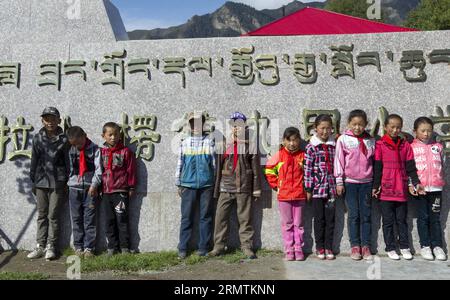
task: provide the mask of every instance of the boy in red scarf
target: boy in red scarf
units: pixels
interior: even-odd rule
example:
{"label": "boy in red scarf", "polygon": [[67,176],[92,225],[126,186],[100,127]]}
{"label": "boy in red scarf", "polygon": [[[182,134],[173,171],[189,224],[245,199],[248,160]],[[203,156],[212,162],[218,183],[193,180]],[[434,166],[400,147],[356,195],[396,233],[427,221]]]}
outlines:
{"label": "boy in red scarf", "polygon": [[101,184],[102,175],[101,160],[101,155],[99,147],[89,139],[83,129],[77,126],[73,126],[67,132],[68,139],[71,146],[68,154],[69,160],[69,178],[68,182],[69,192],[69,200],[72,223],[73,241],[76,254],[88,258],[94,255],[96,236],[96,210],[98,195],[98,190]]}
{"label": "boy in red scarf", "polygon": [[110,122],[103,125],[103,132],[102,136],[105,140],[104,147],[101,149],[102,163],[104,171],[102,176],[103,188],[102,201],[104,206],[106,219],[106,231],[108,254],[110,256],[116,253],[120,250],[123,253],[129,253],[129,236],[128,213],[129,199],[133,197],[135,193],[136,181],[136,161],[134,153],[127,147],[123,145],[120,135],[120,127],[116,123]]}

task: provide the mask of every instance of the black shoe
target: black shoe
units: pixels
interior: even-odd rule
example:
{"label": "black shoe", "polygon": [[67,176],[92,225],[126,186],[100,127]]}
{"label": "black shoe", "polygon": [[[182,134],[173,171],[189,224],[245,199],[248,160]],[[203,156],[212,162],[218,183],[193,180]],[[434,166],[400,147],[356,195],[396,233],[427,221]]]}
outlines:
{"label": "black shoe", "polygon": [[181,259],[185,259],[187,256],[187,252],[185,251],[179,251],[178,254],[178,258]]}
{"label": "black shoe", "polygon": [[208,255],[208,251],[206,250],[198,250],[197,253],[197,255],[203,257]]}

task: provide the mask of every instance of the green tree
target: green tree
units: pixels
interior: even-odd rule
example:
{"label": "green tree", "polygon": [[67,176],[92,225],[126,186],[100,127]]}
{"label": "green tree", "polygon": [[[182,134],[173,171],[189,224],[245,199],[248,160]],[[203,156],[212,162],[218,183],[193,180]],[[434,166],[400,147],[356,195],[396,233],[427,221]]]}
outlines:
{"label": "green tree", "polygon": [[[331,11],[361,18],[368,19],[368,12],[369,7],[373,4],[368,4],[366,0],[329,0],[326,5],[324,9]],[[374,20],[372,21],[385,22],[385,16],[384,18],[385,12],[383,8],[381,10],[381,20]]]}
{"label": "green tree", "polygon": [[422,0],[418,7],[410,12],[405,23],[405,26],[422,30],[450,30],[450,0]]}

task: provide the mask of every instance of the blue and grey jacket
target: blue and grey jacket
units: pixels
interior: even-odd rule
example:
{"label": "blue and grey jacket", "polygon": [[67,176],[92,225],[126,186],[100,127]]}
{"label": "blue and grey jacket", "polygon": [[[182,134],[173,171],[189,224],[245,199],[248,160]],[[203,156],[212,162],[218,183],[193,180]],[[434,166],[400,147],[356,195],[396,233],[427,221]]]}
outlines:
{"label": "blue and grey jacket", "polygon": [[215,157],[216,153],[214,140],[205,134],[204,136],[190,136],[181,141],[179,156],[176,173],[176,180],[175,184],[178,186],[197,189],[214,186],[215,176]]}
{"label": "blue and grey jacket", "polygon": [[85,154],[87,170],[84,174],[82,178],[79,178],[79,166],[80,150],[73,146],[70,149],[68,153],[69,165],[70,169],[69,174],[69,179],[67,184],[69,188],[76,189],[87,189],[91,186],[96,187],[100,187],[102,178],[101,152],[99,147],[91,141],[85,150]]}

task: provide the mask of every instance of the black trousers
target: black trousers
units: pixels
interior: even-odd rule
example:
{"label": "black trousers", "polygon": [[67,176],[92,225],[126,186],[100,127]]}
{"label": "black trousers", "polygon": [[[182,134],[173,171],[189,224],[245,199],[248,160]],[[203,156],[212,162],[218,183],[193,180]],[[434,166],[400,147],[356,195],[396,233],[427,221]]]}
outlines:
{"label": "black trousers", "polygon": [[[380,201],[382,217],[383,221],[383,233],[386,246],[385,250],[388,252],[396,250],[397,240],[400,246],[400,249],[408,249],[409,247],[408,227],[407,220],[407,202],[385,201]],[[397,224],[398,230],[398,240],[395,234],[394,229],[394,224]]]}
{"label": "black trousers", "polygon": [[128,213],[129,199],[128,193],[125,192],[121,193],[103,194],[102,199],[105,215],[105,226],[108,245],[107,244],[108,249],[113,249],[117,250],[126,248],[129,249],[129,217]]}
{"label": "black trousers", "polygon": [[335,202],[327,198],[321,198],[317,199],[312,199],[313,208],[314,214],[314,231],[316,247],[317,250],[322,249],[332,250],[333,244],[334,231],[335,223]]}

